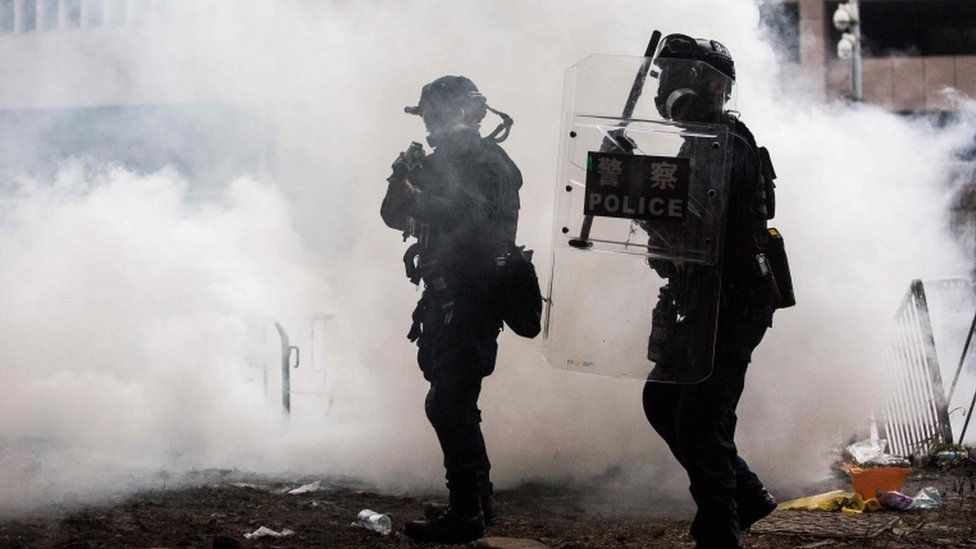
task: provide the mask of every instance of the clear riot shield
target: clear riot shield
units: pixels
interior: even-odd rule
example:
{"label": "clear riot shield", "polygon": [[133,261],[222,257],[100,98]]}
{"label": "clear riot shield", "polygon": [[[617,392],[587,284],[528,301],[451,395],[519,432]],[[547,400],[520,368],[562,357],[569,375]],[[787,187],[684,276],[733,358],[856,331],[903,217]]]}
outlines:
{"label": "clear riot shield", "polygon": [[[551,366],[573,371],[670,383],[698,383],[711,375],[721,278],[718,267],[727,201],[730,129],[726,124],[671,120],[660,113],[655,100],[661,91],[660,110],[679,109],[691,90],[707,91],[705,99],[723,103],[726,110],[734,109],[731,81],[705,63],[682,60],[657,60],[652,64],[644,57],[590,56],[567,71],[564,98],[564,112],[554,218],[553,252],[544,330],[544,355]],[[627,118],[621,116],[626,99],[633,98],[636,88],[640,98]],[[642,92],[638,89],[642,73],[647,75]]]}

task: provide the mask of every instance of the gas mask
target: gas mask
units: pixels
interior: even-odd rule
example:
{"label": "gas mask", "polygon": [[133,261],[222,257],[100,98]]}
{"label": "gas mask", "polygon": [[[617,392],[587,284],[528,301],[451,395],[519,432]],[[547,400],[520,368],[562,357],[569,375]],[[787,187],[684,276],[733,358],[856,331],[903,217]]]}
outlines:
{"label": "gas mask", "polygon": [[714,79],[708,70],[695,66],[679,66],[675,63],[671,66],[663,66],[660,74],[658,92],[655,98],[655,104],[660,115],[666,119],[681,122],[704,122],[722,111],[726,100],[726,82]]}
{"label": "gas mask", "polygon": [[659,96],[655,98],[655,102],[661,115],[667,119],[678,121],[703,121],[708,113],[706,101],[696,92],[690,88],[680,88],[674,90],[663,99]]}

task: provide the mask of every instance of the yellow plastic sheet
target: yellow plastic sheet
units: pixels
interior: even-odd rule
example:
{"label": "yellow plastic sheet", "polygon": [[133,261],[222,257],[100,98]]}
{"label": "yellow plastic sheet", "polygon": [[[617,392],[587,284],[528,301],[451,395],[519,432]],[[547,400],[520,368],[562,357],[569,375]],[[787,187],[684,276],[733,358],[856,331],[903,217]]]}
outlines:
{"label": "yellow plastic sheet", "polygon": [[783,510],[794,510],[817,511],[835,512],[839,511],[848,514],[858,514],[864,512],[873,512],[881,509],[880,503],[874,498],[863,500],[857,493],[840,490],[833,491],[788,501],[780,504],[776,509]]}

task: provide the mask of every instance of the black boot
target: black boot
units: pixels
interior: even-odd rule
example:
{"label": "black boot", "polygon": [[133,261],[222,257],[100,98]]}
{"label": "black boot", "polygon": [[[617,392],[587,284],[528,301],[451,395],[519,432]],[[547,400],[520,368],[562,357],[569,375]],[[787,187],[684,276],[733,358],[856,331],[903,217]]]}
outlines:
{"label": "black boot", "polygon": [[485,520],[486,526],[492,526],[494,523],[494,509],[493,486],[491,482],[487,482],[479,485],[479,496],[481,507]]}
{"label": "black boot", "polygon": [[460,517],[452,508],[448,507],[444,512],[431,520],[413,521],[406,524],[404,530],[405,535],[414,541],[428,543],[438,543],[453,544],[468,543],[483,537],[486,529],[484,517],[480,511],[475,515],[467,517]]}
{"label": "black boot", "polygon": [[777,501],[766,489],[760,486],[759,488],[741,496],[737,495],[736,499],[739,519],[740,529],[744,531],[756,522],[772,513],[777,508]]}
{"label": "black boot", "polygon": [[[479,484],[479,496],[482,510],[486,526],[492,526],[494,523],[494,508],[493,487],[492,483]],[[424,518],[429,521],[434,519],[447,510],[448,506],[447,504],[431,502],[424,505]]]}
{"label": "black boot", "polygon": [[460,489],[452,487],[450,495],[450,503],[444,512],[429,520],[415,521],[407,523],[404,530],[405,535],[417,542],[458,544],[470,542],[480,538],[484,535],[486,528],[484,516],[481,510],[479,494],[476,489]]}

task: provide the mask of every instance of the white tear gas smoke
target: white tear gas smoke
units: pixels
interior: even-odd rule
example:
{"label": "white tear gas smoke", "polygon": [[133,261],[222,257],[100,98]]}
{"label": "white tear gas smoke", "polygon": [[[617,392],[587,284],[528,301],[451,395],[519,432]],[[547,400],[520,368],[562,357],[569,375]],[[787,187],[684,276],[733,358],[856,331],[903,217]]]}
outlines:
{"label": "white tear gas smoke", "polygon": [[[195,199],[187,192],[204,183],[164,173],[145,177],[107,168],[62,170],[57,180],[15,186],[0,224],[0,380],[6,392],[0,417],[2,506],[7,509],[57,501],[68,491],[91,495],[148,483],[145,471],[216,467],[365,478],[388,490],[428,490],[440,484],[440,450],[423,414],[424,384],[405,334],[417,294],[404,279],[399,259],[405,245],[377,216],[391,161],[423,128],[401,108],[416,101],[422,85],[443,74],[463,74],[475,80],[492,105],[513,115],[517,123],[505,147],[524,173],[520,241],[537,250],[537,269],[546,274],[564,68],[595,52],[640,55],[652,28],[720,39],[736,56],[741,116],[771,150],[780,177],[778,226],[787,237],[799,306],[781,313],[755,357],[740,410],[739,451],[774,486],[796,485],[823,474],[827,447],[863,425],[881,385],[878,336],[912,277],[965,272],[964,260],[943,232],[948,191],[945,168],[973,136],[966,123],[939,129],[868,106],[826,105],[812,97],[780,91],[773,52],[759,37],[757,8],[750,2],[678,1],[651,7],[641,2],[535,3],[325,3],[257,0],[183,3],[162,41],[129,36],[140,47],[74,51],[74,63],[100,74],[108,64],[127,78],[119,103],[225,101],[255,109],[275,128],[274,188],[241,180],[213,199]],[[639,384],[549,370],[540,357],[540,342],[520,340],[505,332],[495,374],[486,381],[481,403],[494,478],[504,488],[526,479],[581,482],[603,474],[609,484],[641,486],[656,499],[684,493],[684,475],[642,417]],[[280,319],[309,359],[295,371],[297,393],[291,427],[285,433],[273,421],[253,360],[257,338],[249,326]],[[50,104],[80,92],[69,85],[44,88]],[[45,83],[57,77],[37,72]]]}

